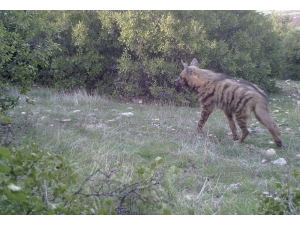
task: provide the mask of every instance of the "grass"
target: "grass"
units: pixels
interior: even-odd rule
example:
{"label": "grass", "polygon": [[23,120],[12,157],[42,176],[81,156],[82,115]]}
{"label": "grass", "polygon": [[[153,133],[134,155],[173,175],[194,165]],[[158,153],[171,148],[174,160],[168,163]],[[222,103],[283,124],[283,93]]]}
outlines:
{"label": "grass", "polygon": [[[289,168],[296,168],[299,172],[300,162],[300,144],[299,140],[300,132],[300,107],[297,103],[300,99],[300,83],[283,81],[278,84],[286,91],[280,94],[270,96],[270,107],[273,115],[281,126],[284,149],[276,147],[269,132],[252,117],[249,121],[249,129],[257,131],[248,136],[244,144],[237,144],[231,141],[228,124],[222,112],[216,110],[209,118],[202,135],[194,135],[199,117],[199,108],[177,107],[169,105],[158,105],[128,104],[115,102],[96,95],[89,95],[83,91],[66,94],[56,92],[50,89],[34,88],[28,95],[36,104],[28,105],[23,97],[18,107],[8,113],[13,120],[11,131],[14,138],[6,139],[6,143],[16,145],[20,142],[27,143],[33,141],[42,149],[62,155],[78,165],[77,172],[81,180],[97,165],[108,166],[119,160],[129,167],[133,165],[140,166],[149,166],[156,157],[163,157],[165,167],[175,166],[181,170],[177,179],[172,184],[172,194],[166,206],[174,214],[188,214],[188,210],[193,210],[195,214],[240,214],[252,214],[256,208],[259,194],[264,191],[275,190],[274,181],[286,182]],[[282,157],[288,162],[288,166],[272,165],[271,161]],[[277,156],[267,157],[265,151],[270,148],[275,148]],[[121,115],[126,112],[132,112],[131,116]]]}

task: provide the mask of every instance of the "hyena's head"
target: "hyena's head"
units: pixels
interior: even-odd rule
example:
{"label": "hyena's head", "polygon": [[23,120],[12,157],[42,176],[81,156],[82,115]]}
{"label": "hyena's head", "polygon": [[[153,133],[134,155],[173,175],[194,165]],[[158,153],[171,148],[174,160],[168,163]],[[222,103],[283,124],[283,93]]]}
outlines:
{"label": "hyena's head", "polygon": [[[187,86],[187,79],[189,75],[190,77],[191,70],[190,72],[190,67],[187,65],[181,60],[181,62],[184,67],[184,69],[179,76],[175,81],[174,84],[177,86]],[[191,63],[190,66],[195,66],[199,68],[199,66],[198,62],[196,58],[194,58]]]}

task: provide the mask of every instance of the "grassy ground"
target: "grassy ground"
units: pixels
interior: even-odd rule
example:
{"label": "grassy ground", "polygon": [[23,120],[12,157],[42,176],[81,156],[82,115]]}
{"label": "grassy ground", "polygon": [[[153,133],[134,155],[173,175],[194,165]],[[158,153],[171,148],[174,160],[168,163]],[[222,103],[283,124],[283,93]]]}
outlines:
{"label": "grassy ground", "polygon": [[[269,132],[252,117],[249,121],[249,127],[252,131],[243,144],[237,144],[231,141],[229,126],[222,112],[216,110],[209,118],[202,135],[194,135],[199,117],[199,108],[135,104],[122,104],[96,96],[89,96],[84,91],[68,94],[58,93],[48,89],[35,88],[27,95],[35,101],[35,105],[28,105],[22,98],[20,105],[9,113],[14,122],[12,126],[12,137],[4,137],[6,144],[18,144],[20,139],[23,143],[34,141],[42,149],[62,155],[79,166],[77,172],[82,180],[97,165],[107,166],[117,160],[130,165],[139,165],[148,166],[157,157],[163,157],[165,167],[175,166],[181,169],[178,178],[172,184],[173,196],[168,202],[166,206],[173,214],[187,214],[190,208],[197,214],[252,214],[257,206],[258,197],[263,191],[275,191],[275,181],[286,182],[289,172],[293,168],[300,169],[300,92],[300,83],[283,81],[278,84],[283,88],[284,92],[280,94],[270,96],[270,107],[273,115],[281,126],[284,148],[277,148]],[[288,164],[283,166],[275,165],[270,162],[279,158],[284,158]],[[268,148],[274,148],[277,154],[273,156],[265,156]]]}

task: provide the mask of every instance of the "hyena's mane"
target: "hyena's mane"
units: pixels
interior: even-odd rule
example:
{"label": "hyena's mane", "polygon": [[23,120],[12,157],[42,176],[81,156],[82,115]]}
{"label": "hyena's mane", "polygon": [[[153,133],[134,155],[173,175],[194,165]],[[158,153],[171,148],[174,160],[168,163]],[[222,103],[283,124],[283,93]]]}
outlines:
{"label": "hyena's mane", "polygon": [[235,83],[240,86],[241,85],[247,87],[249,87],[254,90],[258,93],[268,102],[268,98],[264,91],[259,88],[255,85],[249,82],[242,79],[237,79],[230,76],[226,74],[222,73],[218,73],[211,70],[201,69],[200,69],[203,74],[204,77],[208,80],[220,81],[224,81],[229,80]]}

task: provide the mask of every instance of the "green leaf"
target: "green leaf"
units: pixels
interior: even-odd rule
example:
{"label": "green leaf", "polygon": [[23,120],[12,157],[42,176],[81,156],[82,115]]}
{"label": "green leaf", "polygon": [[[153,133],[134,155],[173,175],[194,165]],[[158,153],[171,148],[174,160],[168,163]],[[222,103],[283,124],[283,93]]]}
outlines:
{"label": "green leaf", "polygon": [[105,204],[106,203],[109,207],[112,203],[112,201],[111,200],[106,200]]}
{"label": "green leaf", "polygon": [[139,174],[144,174],[145,170],[144,168],[139,168],[138,171]]}
{"label": "green leaf", "polygon": [[297,178],[299,175],[298,171],[295,169],[294,169],[292,174],[294,178]]}
{"label": "green leaf", "polygon": [[107,210],[103,207],[101,207],[98,212],[98,215],[103,215],[107,214]]}
{"label": "green leaf", "polygon": [[11,169],[9,169],[11,168],[5,165],[1,164],[0,165],[0,172],[4,173],[9,172],[10,172]]}
{"label": "green leaf", "polygon": [[282,186],[280,182],[276,182],[275,186],[277,186],[275,187],[281,189],[282,187]]}
{"label": "green leaf", "polygon": [[43,172],[39,174],[39,177],[48,177],[48,174],[45,172]]}
{"label": "green leaf", "polygon": [[26,201],[26,198],[24,194],[20,192],[16,192],[18,193],[15,193],[15,199],[23,202]]}
{"label": "green leaf", "polygon": [[154,160],[158,163],[156,164],[161,164],[163,162],[163,158],[159,157],[158,157]]}
{"label": "green leaf", "polygon": [[0,158],[4,158],[9,159],[11,158],[11,155],[8,149],[4,147],[0,147]]}
{"label": "green leaf", "polygon": [[152,170],[156,167],[157,163],[155,162],[151,164],[150,169]]}
{"label": "green leaf", "polygon": [[171,211],[167,209],[163,209],[163,215],[171,215]]}
{"label": "green leaf", "polygon": [[188,215],[195,215],[194,209],[188,209]]}
{"label": "green leaf", "polygon": [[10,191],[11,190],[5,189],[3,190],[6,195],[8,198],[8,199],[13,200],[15,199],[15,194],[14,194]]}

